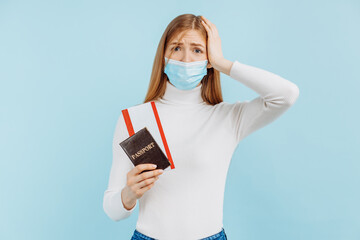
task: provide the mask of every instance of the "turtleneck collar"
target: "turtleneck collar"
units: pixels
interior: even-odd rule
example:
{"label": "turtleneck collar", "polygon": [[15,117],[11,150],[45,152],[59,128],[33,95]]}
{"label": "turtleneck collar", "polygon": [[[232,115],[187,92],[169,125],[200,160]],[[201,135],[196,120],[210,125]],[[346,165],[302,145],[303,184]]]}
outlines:
{"label": "turtleneck collar", "polygon": [[199,86],[189,90],[183,90],[179,89],[174,86],[168,81],[166,81],[166,89],[164,94],[162,98],[165,102],[168,102],[182,104],[194,104],[203,103],[204,101],[201,96],[201,92],[202,84],[201,82]]}

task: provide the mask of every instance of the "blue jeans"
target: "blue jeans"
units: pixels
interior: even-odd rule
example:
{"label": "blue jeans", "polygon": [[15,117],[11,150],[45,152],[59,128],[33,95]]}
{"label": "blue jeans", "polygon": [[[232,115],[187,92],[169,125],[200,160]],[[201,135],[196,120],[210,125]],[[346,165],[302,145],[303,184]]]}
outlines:
{"label": "blue jeans", "polygon": [[[227,240],[227,238],[226,234],[224,230],[224,228],[222,228],[222,230],[220,232],[213,235],[209,236],[205,238],[199,239],[202,240]],[[135,229],[134,233],[131,239],[132,240],[157,240],[153,238],[145,235],[141,233]]]}

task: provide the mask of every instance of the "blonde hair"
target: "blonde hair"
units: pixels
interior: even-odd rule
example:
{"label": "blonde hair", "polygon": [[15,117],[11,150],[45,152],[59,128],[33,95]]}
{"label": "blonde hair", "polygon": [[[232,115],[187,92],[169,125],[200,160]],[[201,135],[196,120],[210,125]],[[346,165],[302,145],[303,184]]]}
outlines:
{"label": "blonde hair", "polygon": [[[162,36],[158,45],[152,69],[148,90],[144,102],[145,103],[158,99],[164,95],[166,88],[167,75],[164,72],[165,63],[164,56],[167,45],[173,38],[181,33],[179,43],[187,31],[192,30],[197,30],[204,38],[207,44],[207,34],[206,30],[202,25],[200,15],[196,16],[192,14],[184,14],[176,17],[169,23]],[[202,80],[202,88],[201,95],[204,101],[210,105],[214,105],[223,101],[221,89],[220,76],[220,72],[213,68],[207,68],[207,75]],[[171,50],[170,57],[173,52],[173,50]]]}

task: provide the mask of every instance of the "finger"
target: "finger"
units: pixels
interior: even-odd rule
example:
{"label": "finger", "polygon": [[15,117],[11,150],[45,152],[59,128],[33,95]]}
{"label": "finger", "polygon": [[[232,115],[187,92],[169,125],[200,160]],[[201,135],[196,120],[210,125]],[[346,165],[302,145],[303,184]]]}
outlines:
{"label": "finger", "polygon": [[145,192],[149,190],[153,187],[155,183],[153,181],[153,183],[148,185],[144,187],[139,190],[139,194],[142,196]]}
{"label": "finger", "polygon": [[136,166],[136,168],[135,166],[133,170],[135,175],[138,175],[139,174],[145,170],[154,170],[156,167],[155,168],[154,164],[140,164]]}
{"label": "finger", "polygon": [[215,33],[217,32],[217,29],[214,23],[213,23],[209,20],[203,16],[201,16],[202,18],[209,27],[212,32]]}
{"label": "finger", "polygon": [[201,20],[202,25],[207,29],[209,28],[205,21],[203,20]]}
{"label": "finger", "polygon": [[208,21],[205,17],[201,16],[202,21],[201,21],[205,28],[208,29],[209,29],[209,26]]}
{"label": "finger", "polygon": [[149,186],[149,185],[154,183],[157,179],[158,178],[154,177],[152,178],[144,179],[143,181],[139,182],[136,184],[135,183],[135,188],[137,189],[141,189],[146,187]]}
{"label": "finger", "polygon": [[201,16],[204,22],[208,25],[211,30],[213,26],[213,25],[208,19],[203,16]]}
{"label": "finger", "polygon": [[140,182],[146,179],[147,179],[161,175],[163,173],[162,169],[157,169],[159,170],[154,170],[147,172],[142,173],[137,176],[136,175],[135,182]]}
{"label": "finger", "polygon": [[205,28],[208,34],[208,35],[212,35],[212,32],[208,25],[203,21],[202,20],[202,24]]}

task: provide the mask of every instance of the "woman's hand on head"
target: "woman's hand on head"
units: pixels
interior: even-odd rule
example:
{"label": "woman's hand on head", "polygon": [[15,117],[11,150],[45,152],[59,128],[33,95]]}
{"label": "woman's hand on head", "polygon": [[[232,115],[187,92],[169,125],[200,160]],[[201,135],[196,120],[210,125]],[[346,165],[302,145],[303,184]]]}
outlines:
{"label": "woman's hand on head", "polygon": [[219,71],[221,69],[217,66],[220,66],[224,58],[221,47],[221,40],[217,29],[215,25],[203,16],[201,16],[201,19],[203,19],[202,23],[205,28],[207,32],[208,37],[207,44],[207,50],[208,60],[213,67]]}

